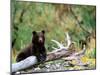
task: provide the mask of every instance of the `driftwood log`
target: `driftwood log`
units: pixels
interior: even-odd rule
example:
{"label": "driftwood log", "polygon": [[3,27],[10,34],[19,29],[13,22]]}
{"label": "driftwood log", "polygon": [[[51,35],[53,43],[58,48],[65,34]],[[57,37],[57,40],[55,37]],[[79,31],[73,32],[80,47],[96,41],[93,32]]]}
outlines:
{"label": "driftwood log", "polygon": [[[72,46],[74,46],[74,42],[72,42],[70,37],[68,33],[66,33],[66,39],[65,40],[67,44],[67,46],[65,46],[57,41],[55,40],[50,40],[53,42],[57,44],[59,48],[55,48],[53,47],[54,50],[53,51],[48,53],[47,56],[47,57],[46,61],[50,61],[58,59],[64,57],[66,57],[65,60],[71,60],[79,58],[81,55],[84,55],[86,48],[85,50],[85,46],[84,45],[83,50],[77,53],[75,52],[75,48]],[[33,65],[37,64],[37,60],[35,56],[31,56],[17,63],[12,64],[12,72],[16,72],[27,68]]]}
{"label": "driftwood log", "polygon": [[35,56],[32,56],[28,57],[25,59],[19,62],[12,64],[12,72],[17,72],[17,71],[25,69],[37,63],[37,60]]}

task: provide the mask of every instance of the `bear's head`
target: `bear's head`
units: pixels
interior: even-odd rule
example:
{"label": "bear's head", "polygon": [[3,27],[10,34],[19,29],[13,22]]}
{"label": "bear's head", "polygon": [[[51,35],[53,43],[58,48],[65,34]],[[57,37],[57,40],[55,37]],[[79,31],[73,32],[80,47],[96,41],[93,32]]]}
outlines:
{"label": "bear's head", "polygon": [[44,45],[45,41],[45,31],[43,30],[38,32],[34,31],[32,33],[33,35],[32,40],[32,44],[39,45],[41,46]]}

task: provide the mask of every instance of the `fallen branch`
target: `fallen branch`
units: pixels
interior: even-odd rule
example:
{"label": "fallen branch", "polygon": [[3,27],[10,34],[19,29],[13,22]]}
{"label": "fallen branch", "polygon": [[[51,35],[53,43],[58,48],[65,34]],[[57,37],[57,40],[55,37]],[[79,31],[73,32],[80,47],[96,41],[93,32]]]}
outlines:
{"label": "fallen branch", "polygon": [[68,50],[68,49],[72,42],[71,43],[71,39],[68,33],[66,33],[66,38],[65,39],[67,46],[64,47],[64,45],[55,40],[51,40],[53,43],[54,41],[55,45],[56,43],[59,48],[58,49],[54,47],[51,48],[55,49],[50,53],[52,53],[63,50]]}
{"label": "fallen branch", "polygon": [[[59,48],[54,48],[53,46],[54,50],[52,52],[48,53],[46,61],[48,61],[58,59],[62,57],[67,57],[71,55],[71,54],[75,52],[75,49],[73,50],[72,51],[70,47],[75,43],[72,43],[71,38],[67,32],[66,34],[66,39],[65,39],[67,46],[65,46],[57,41],[55,40],[51,40],[53,43],[54,41],[55,45],[56,43]],[[69,48],[70,48],[70,49],[69,50]]]}

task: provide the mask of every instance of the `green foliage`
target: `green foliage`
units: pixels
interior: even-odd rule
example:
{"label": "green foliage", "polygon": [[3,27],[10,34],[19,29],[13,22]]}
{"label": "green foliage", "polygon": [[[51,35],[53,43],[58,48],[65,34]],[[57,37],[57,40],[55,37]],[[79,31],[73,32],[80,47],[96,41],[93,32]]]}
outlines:
{"label": "green foliage", "polygon": [[87,57],[92,58],[96,58],[96,48],[92,49],[94,50],[87,50],[86,55]]}
{"label": "green foliage", "polygon": [[94,50],[92,51],[91,52],[89,55],[90,58],[96,58],[96,49],[92,49]]}
{"label": "green foliage", "polygon": [[90,7],[92,6],[76,6],[72,8],[74,8],[77,10],[73,10],[76,12],[77,16],[79,16],[79,20],[83,22],[82,23],[81,25],[87,30],[89,29],[90,33],[91,32],[93,28],[94,30],[96,26],[96,7],[94,6]]}
{"label": "green foliage", "polygon": [[[76,21],[71,13],[71,11],[70,10],[68,14],[67,12],[69,11],[64,11],[64,14],[61,14],[62,18],[62,20],[59,19],[57,15],[57,13],[59,13],[62,11],[59,9],[58,8],[59,12],[56,10],[56,4],[43,3],[27,2],[22,2],[17,1],[12,3],[12,15],[13,19],[12,28],[12,40],[15,39],[16,39],[16,41],[14,45],[14,47],[16,50],[20,50],[30,43],[31,43],[32,33],[33,30],[39,31],[44,30],[46,31],[46,43],[45,45],[47,49],[47,51],[52,51],[52,46],[57,47],[53,42],[52,44],[51,40],[54,39],[61,42],[64,42],[65,35],[64,33],[68,31],[70,34],[72,38],[76,43],[77,41],[78,43],[79,39],[84,39],[87,34],[87,33],[80,28],[75,25]],[[95,19],[95,6],[84,6],[76,5],[72,5],[72,8],[75,13],[79,18],[80,21],[80,17],[83,22],[82,26],[88,31],[89,30],[95,30],[95,24],[96,26]],[[18,28],[18,30],[15,29],[14,26]],[[21,21],[20,22],[20,17],[23,20]],[[23,12],[23,14],[21,17],[22,12]],[[67,9],[67,6],[66,7]],[[23,11],[24,10],[24,13]],[[65,14],[67,15],[64,15]]]}

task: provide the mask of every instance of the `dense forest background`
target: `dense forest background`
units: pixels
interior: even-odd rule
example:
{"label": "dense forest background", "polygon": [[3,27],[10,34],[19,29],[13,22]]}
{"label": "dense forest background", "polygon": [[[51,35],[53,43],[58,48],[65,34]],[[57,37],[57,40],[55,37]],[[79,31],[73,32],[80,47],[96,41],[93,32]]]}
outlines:
{"label": "dense forest background", "polygon": [[87,51],[89,51],[87,55],[87,56],[91,58],[95,58],[96,56],[96,48],[95,44],[96,36],[96,7],[94,6],[82,5],[78,5],[62,4],[50,3],[46,3],[28,2],[21,2],[12,0],[12,4],[11,5],[12,9],[11,12],[12,20],[11,29],[12,47],[12,54],[13,62],[15,62],[15,58],[19,51],[27,46],[31,43],[32,35],[32,31],[34,30],[38,31],[45,30],[46,34],[45,33],[46,41],[45,46],[48,52],[52,51],[53,50],[52,47],[57,47],[53,42],[52,44],[51,40],[54,39],[62,43],[64,43],[65,36],[65,32],[69,32],[69,33],[72,38],[72,40],[76,43],[75,47],[76,45],[77,50],[80,50],[80,46],[79,41],[81,40],[85,40],[87,43]]}

